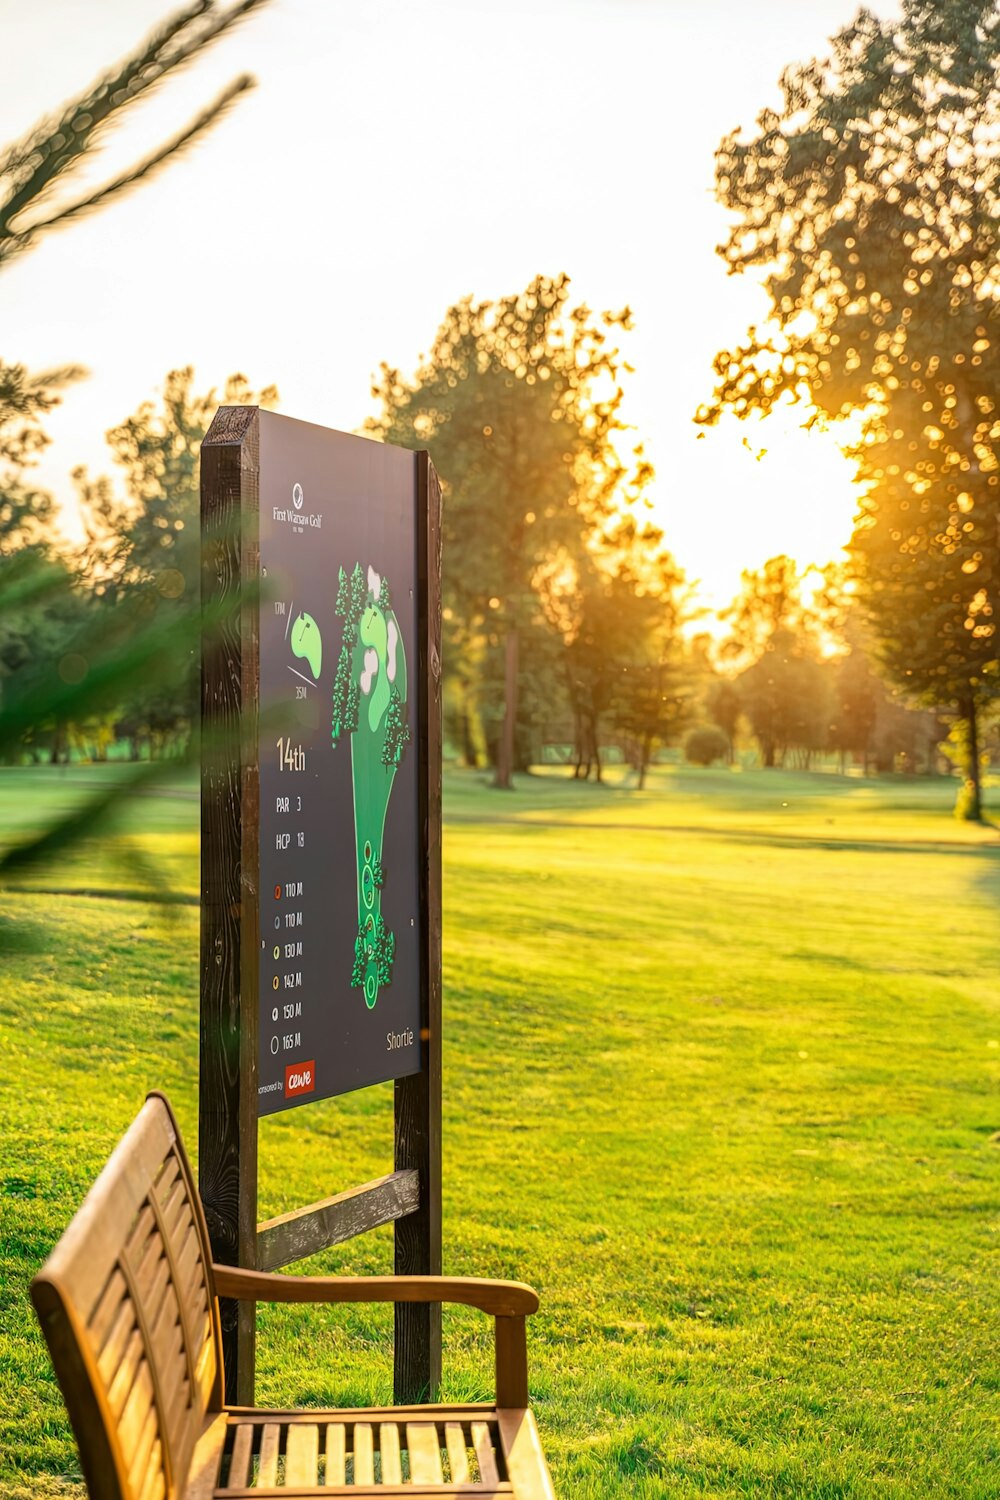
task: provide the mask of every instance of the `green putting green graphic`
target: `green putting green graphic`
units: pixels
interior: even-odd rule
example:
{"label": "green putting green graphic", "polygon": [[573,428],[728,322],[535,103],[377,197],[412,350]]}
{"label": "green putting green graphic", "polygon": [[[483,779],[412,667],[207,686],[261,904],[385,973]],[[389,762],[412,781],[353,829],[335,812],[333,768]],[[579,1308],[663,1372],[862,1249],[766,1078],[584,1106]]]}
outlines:
{"label": "green putting green graphic", "polygon": [[290,636],[291,649],[295,658],[304,658],[308,664],[315,680],[319,680],[322,663],[322,640],[319,628],[311,615],[300,612],[291,627]]}
{"label": "green putting green graphic", "polygon": [[391,983],[396,937],[387,927],[380,910],[383,883],[382,846],[386,813],[396,770],[411,734],[406,719],[407,679],[404,646],[397,619],[391,608],[388,581],[369,566],[366,579],[358,563],[350,575],[340,568],[335,612],[344,620],[343,639],[333,687],[331,731],[333,745],[350,734],[357,862],[358,931],[355,941],[351,984],[362,990],[368,1009],[374,1008],[380,988]]}

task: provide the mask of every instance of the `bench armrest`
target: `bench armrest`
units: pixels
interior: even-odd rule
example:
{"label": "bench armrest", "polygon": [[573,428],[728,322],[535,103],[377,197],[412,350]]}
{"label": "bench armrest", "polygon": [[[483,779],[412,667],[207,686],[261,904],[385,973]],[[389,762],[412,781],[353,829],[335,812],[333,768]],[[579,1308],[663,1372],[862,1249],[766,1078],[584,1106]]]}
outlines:
{"label": "bench armrest", "polygon": [[495,1317],[496,1389],[498,1407],[522,1408],[528,1405],[525,1317],[535,1312],[539,1304],[538,1294],[528,1285],[512,1281],[424,1276],[342,1277],[292,1276],[214,1264],[212,1270],[217,1295],[240,1300],[298,1303],[443,1302],[469,1305]]}
{"label": "bench armrest", "polygon": [[535,1312],[539,1305],[538,1295],[530,1286],[518,1282],[475,1278],[419,1276],[333,1277],[295,1276],[256,1271],[215,1263],[212,1268],[217,1295],[240,1300],[298,1303],[309,1302],[343,1303],[376,1302],[412,1303],[443,1302],[472,1306],[496,1317],[526,1316]]}

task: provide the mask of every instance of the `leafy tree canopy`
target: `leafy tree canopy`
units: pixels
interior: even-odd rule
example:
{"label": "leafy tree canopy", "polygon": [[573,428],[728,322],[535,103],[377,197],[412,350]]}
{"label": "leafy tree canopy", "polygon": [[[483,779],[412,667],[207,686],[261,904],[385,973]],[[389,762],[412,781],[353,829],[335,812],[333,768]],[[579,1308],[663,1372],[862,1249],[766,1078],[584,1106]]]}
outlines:
{"label": "leafy tree canopy", "polygon": [[612,337],[631,325],[630,310],[596,315],[584,305],[570,307],[568,277],[536,277],[523,292],[488,302],[467,297],[449,309],[430,350],[412,380],[384,365],[372,390],[381,407],[366,429],[383,440],[429,450],[444,486],[445,619],[458,621],[457,636],[467,638],[470,627],[495,633],[506,645],[505,765],[497,778],[508,783],[516,713],[518,629],[527,624],[536,607],[535,574],[560,547],[578,556],[590,531],[606,522],[616,505],[641,495],[653,474],[639,449],[632,464],[622,458],[614,440],[623,430],[621,377],[626,367]]}

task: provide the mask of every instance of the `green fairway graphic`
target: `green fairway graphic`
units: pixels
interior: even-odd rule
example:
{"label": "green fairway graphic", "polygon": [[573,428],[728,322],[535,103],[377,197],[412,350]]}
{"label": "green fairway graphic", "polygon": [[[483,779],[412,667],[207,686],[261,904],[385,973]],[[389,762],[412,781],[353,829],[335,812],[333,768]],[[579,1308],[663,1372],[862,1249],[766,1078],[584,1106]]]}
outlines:
{"label": "green fairway graphic", "polygon": [[366,579],[358,563],[350,575],[339,569],[336,612],[344,621],[343,640],[334,683],[331,730],[333,744],[350,734],[356,844],[358,932],[355,940],[351,984],[362,989],[369,1010],[375,1006],[380,987],[390,984],[396,941],[381,915],[381,896],[383,884],[382,845],[386,813],[396,770],[411,734],[406,719],[407,682],[405,652],[398,622],[390,604],[388,581],[369,566]]}
{"label": "green fairway graphic", "polygon": [[314,678],[317,682],[320,676],[322,660],[322,642],[319,628],[311,615],[300,612],[292,625],[290,633],[290,644],[294,657],[306,659]]}

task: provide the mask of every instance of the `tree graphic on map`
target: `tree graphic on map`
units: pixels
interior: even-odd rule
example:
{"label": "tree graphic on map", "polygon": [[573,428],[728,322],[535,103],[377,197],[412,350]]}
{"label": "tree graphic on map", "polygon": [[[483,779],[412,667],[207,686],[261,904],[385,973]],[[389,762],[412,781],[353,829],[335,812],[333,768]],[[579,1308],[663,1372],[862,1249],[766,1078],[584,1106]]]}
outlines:
{"label": "tree graphic on map", "polygon": [[350,735],[357,867],[358,927],[354,948],[351,985],[362,989],[369,1010],[375,1006],[380,988],[391,982],[396,940],[380,913],[383,882],[382,846],[386,814],[395,773],[411,735],[406,716],[407,680],[404,644],[391,604],[388,582],[369,565],[366,577],[358,562],[350,574],[340,567],[335,610],[343,622],[343,640],[336,670],[332,698],[331,735],[335,747],[344,736]]}

